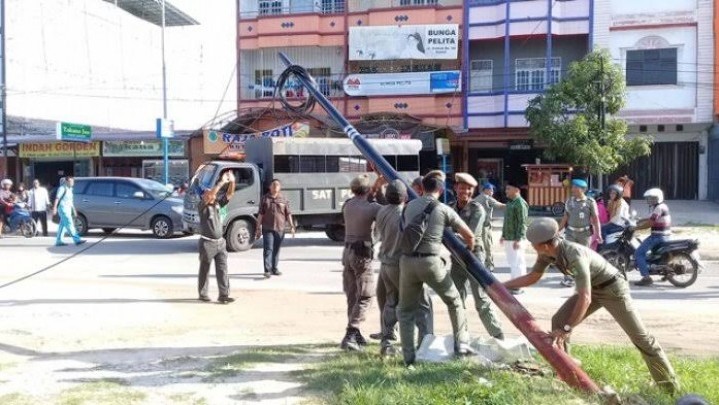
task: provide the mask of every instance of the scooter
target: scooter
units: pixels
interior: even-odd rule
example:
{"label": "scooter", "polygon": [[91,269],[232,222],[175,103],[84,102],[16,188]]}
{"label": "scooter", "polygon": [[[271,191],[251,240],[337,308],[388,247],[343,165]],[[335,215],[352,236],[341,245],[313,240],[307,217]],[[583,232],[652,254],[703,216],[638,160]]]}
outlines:
{"label": "scooter", "polygon": [[[682,239],[680,240],[670,240],[658,245],[648,253],[649,275],[662,276],[661,281],[668,281],[673,285],[680,288],[685,288],[691,285],[696,281],[702,265],[697,251],[699,244],[699,240]],[[598,247],[598,251],[603,257],[624,274],[637,268],[635,257],[635,252],[641,243],[640,239],[634,236],[636,231],[636,224],[635,220],[630,220],[624,230],[608,234],[604,243]]]}
{"label": "scooter", "polygon": [[10,222],[10,215],[6,215],[5,223],[2,224],[3,228],[3,233],[7,234],[16,233],[16,232],[27,238],[31,238],[37,235],[37,224],[32,218],[30,212],[24,207],[19,204],[16,204],[13,215],[19,215],[19,218],[16,222],[15,226],[13,227]]}

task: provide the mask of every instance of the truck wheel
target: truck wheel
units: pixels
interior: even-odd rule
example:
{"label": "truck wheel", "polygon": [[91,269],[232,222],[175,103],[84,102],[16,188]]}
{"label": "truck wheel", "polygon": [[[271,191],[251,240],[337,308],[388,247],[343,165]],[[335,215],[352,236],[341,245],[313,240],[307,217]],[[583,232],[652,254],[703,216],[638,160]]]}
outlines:
{"label": "truck wheel", "polygon": [[325,232],[329,239],[336,242],[344,242],[345,236],[345,229],[343,225],[332,224],[334,225],[327,225]]}
{"label": "truck wheel", "polygon": [[228,250],[234,252],[240,252],[249,250],[251,248],[254,241],[253,237],[254,233],[254,228],[252,224],[246,220],[239,219],[233,222],[226,235]]}

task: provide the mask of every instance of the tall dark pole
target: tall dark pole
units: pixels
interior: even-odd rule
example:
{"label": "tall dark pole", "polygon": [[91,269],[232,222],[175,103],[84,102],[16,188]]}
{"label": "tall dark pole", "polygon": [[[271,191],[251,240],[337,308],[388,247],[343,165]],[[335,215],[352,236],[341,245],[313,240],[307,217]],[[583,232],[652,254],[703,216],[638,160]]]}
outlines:
{"label": "tall dark pole", "polygon": [[[599,392],[599,388],[585,372],[563,351],[552,344],[552,340],[531,315],[484,266],[466,247],[451,230],[447,229],[443,235],[443,242],[456,257],[465,264],[468,272],[485,290],[490,297],[512,322],[527,338],[530,342],[557,372],[558,376],[572,387],[585,391],[595,393]],[[350,138],[358,149],[374,166],[385,178],[391,181],[399,178],[398,174],[390,164],[378,152],[316,87],[313,79],[308,76],[296,75],[297,79],[302,83],[307,90],[325,110],[331,118],[343,128],[343,132]],[[283,53],[279,53],[280,60],[289,68],[295,64]],[[413,191],[411,187],[407,187],[411,198],[416,198],[417,194]]]}
{"label": "tall dark pole", "polygon": [[[167,96],[166,73],[165,46],[165,36],[166,14],[166,7],[165,0],[162,0],[161,23],[161,42],[162,64],[162,75],[163,123],[167,120]],[[163,158],[163,165],[164,169],[163,174],[163,182],[165,185],[169,184],[169,151],[168,145],[169,141],[167,137],[162,136]]]}
{"label": "tall dark pole", "polygon": [[[601,136],[600,143],[603,144],[604,131],[606,126],[606,90],[605,83],[604,60],[603,56],[600,61],[599,87],[600,95],[600,104],[598,108],[598,116],[600,123]],[[599,172],[597,178],[599,190],[603,189],[603,173]]]}
{"label": "tall dark pole", "polygon": [[3,163],[2,172],[4,176],[8,177],[8,153],[7,138],[6,91],[6,51],[5,47],[6,41],[5,18],[5,0],[0,0],[0,56],[2,59],[0,63],[0,101],[1,105],[0,124],[2,130],[3,142]]}

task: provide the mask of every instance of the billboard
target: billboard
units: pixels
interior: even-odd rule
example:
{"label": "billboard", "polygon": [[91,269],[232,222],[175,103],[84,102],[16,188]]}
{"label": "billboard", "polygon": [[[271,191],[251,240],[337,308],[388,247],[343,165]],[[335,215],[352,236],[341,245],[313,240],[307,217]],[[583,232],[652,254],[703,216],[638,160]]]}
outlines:
{"label": "billboard", "polygon": [[377,26],[355,27],[349,27],[349,60],[358,61],[382,60],[419,59],[458,59],[459,26],[455,24],[435,24],[430,25]]}
{"label": "billboard", "polygon": [[203,145],[205,154],[220,154],[224,152],[233,153],[243,153],[245,143],[248,139],[258,137],[308,137],[310,130],[309,124],[305,122],[293,122],[295,123],[285,125],[269,130],[256,133],[240,134],[232,134],[219,131],[209,130],[204,130]]}
{"label": "billboard", "polygon": [[347,76],[343,82],[344,92],[350,96],[370,96],[393,95],[419,95],[447,93],[452,93],[461,90],[460,71],[440,71],[438,72],[423,72],[360,74],[352,74]]}

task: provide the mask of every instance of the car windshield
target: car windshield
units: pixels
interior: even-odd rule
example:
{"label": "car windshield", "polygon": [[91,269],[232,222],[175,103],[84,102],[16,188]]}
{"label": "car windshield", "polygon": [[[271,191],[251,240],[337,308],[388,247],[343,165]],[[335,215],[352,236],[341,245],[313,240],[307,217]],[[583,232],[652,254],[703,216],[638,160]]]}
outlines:
{"label": "car windshield", "polygon": [[196,172],[192,179],[190,186],[193,189],[197,188],[202,189],[206,189],[211,187],[214,174],[217,168],[217,166],[213,164],[206,164],[208,165],[201,166]]}
{"label": "car windshield", "polygon": [[172,193],[167,187],[156,181],[147,179],[137,179],[140,185],[147,193],[151,194],[154,198],[159,199],[163,199],[171,195]]}

